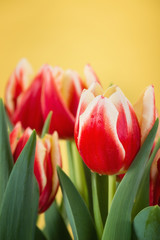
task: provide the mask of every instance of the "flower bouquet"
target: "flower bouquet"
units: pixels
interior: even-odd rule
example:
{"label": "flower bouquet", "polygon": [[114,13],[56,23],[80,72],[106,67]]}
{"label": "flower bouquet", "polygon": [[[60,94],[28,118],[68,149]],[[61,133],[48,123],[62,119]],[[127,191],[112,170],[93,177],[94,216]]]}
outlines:
{"label": "flower bouquet", "polygon": [[[27,60],[22,59],[9,78],[5,93],[5,102],[0,101],[0,208],[0,239],[5,240],[68,240],[72,239],[79,240],[128,240],[132,239],[145,240],[160,240],[160,145],[157,114],[155,103],[154,86],[148,86],[144,91],[139,99],[133,106],[117,85],[110,85],[107,90],[103,90],[101,83],[90,65],[86,65],[84,69],[85,80],[81,78],[77,72],[47,65],[42,66],[37,75],[31,79],[32,69]],[[44,213],[45,227],[40,229],[37,224],[39,213]],[[61,154],[59,138],[66,142],[67,157]],[[62,168],[63,163],[67,158],[69,173],[67,174]],[[57,199],[56,195],[58,188],[62,190],[62,196]]]}

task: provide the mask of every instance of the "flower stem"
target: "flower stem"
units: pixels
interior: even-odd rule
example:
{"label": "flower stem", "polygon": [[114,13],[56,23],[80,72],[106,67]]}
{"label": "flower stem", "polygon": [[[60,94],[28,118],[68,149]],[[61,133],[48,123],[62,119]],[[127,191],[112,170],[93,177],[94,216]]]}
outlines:
{"label": "flower stem", "polygon": [[95,222],[97,232],[98,236],[98,239],[100,240],[102,236],[103,230],[103,226],[102,219],[100,211],[98,196],[97,185],[97,173],[92,172],[91,174],[92,188],[93,205],[93,210]]}
{"label": "flower stem", "polygon": [[74,184],[75,182],[75,172],[73,159],[72,148],[72,140],[66,140],[67,151],[68,159],[69,174],[70,178],[71,179]]}
{"label": "flower stem", "polygon": [[84,170],[83,163],[76,146],[75,142],[72,142],[72,151],[74,163],[74,168],[75,180],[75,184],[78,190],[85,201],[87,205],[88,206],[89,206],[89,202],[88,198],[89,199],[88,195],[87,184]]}
{"label": "flower stem", "polygon": [[108,212],[109,212],[112,202],[116,189],[116,175],[109,175],[108,178],[108,191],[109,189],[108,196]]}

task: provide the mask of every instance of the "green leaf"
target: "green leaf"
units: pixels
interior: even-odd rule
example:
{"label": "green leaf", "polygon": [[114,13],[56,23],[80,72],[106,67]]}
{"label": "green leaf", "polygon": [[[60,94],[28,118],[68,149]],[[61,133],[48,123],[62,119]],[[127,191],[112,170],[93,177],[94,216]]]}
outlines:
{"label": "green leaf", "polygon": [[35,236],[34,240],[48,240],[48,238],[46,238],[42,231],[37,227],[36,228],[35,232]]}
{"label": "green leaf", "polygon": [[7,112],[5,110],[5,114],[7,125],[8,126],[10,133],[13,129],[13,125],[10,120]]}
{"label": "green leaf", "polygon": [[68,231],[63,219],[58,209],[58,207],[56,201],[54,201],[54,202],[51,206],[45,213],[45,227],[44,232],[47,237],[48,240],[58,240],[56,239],[65,240],[71,240],[71,238]]}
{"label": "green leaf", "polygon": [[148,207],[142,210],[135,218],[133,224],[133,228],[135,236],[135,239],[142,240],[159,240],[160,238],[160,207],[158,206],[151,206],[153,207]]}
{"label": "green leaf", "polygon": [[9,177],[13,166],[13,159],[10,147],[8,132],[7,128],[5,111],[4,108],[2,100],[0,98],[0,208],[1,206],[4,194]]}
{"label": "green leaf", "polygon": [[71,181],[66,174],[62,171],[60,167],[57,167],[58,174],[63,195],[64,201],[65,206],[68,218],[71,225],[72,230],[74,237],[75,240],[96,240],[97,236],[94,224],[90,214],[82,198]]}
{"label": "green leaf", "polygon": [[27,143],[24,148],[16,162],[10,175],[4,196],[0,213],[0,239],[7,240],[30,240],[34,239],[35,229],[37,217],[38,205],[39,195],[38,190],[38,186],[36,180],[34,176],[34,162],[35,154],[36,138],[36,134],[34,130]]}
{"label": "green leaf", "polygon": [[46,133],[48,133],[50,125],[51,119],[53,113],[54,112],[50,111],[45,121],[42,131],[41,138],[43,138],[44,137]]}
{"label": "green leaf", "polygon": [[143,175],[146,163],[149,157],[153,144],[157,130],[158,126],[158,119],[157,119],[152,129],[146,139],[144,143],[124,177],[119,186],[115,194],[107,220],[105,225],[104,232],[102,238],[104,240],[120,240],[118,239],[125,240],[130,240],[131,238],[131,229],[132,225],[131,220],[131,214],[133,206],[134,201],[137,193],[137,191]]}
{"label": "green leaf", "polygon": [[155,146],[150,158],[150,161],[147,162],[144,174],[143,175],[139,188],[137,194],[132,211],[132,219],[134,219],[134,218],[138,213],[139,212],[144,208],[148,206],[149,206],[149,193],[150,175],[150,170],[152,162],[154,159],[158,150],[160,147],[160,138],[157,142],[156,146]]}

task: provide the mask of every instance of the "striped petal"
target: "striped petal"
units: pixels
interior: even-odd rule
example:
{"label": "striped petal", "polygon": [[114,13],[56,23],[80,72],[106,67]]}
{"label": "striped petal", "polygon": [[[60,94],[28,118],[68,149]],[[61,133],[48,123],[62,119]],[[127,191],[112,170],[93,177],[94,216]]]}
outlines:
{"label": "striped petal", "polygon": [[22,59],[18,64],[16,68],[9,79],[8,83],[7,84],[5,95],[5,104],[10,117],[11,117],[15,110],[17,105],[18,98],[27,88],[29,84],[29,78],[32,73],[32,69],[30,64],[29,63],[26,59]]}
{"label": "striped petal", "polygon": [[120,171],[123,167],[123,161],[125,157],[125,151],[118,137],[117,130],[118,112],[111,100],[101,96],[98,96],[91,102],[83,113],[80,117],[79,128],[79,132],[77,145],[81,155],[84,161],[88,167],[92,170],[101,174],[114,174]]}
{"label": "striped petal", "polygon": [[134,109],[138,119],[141,131],[141,144],[143,143],[146,137],[153,126],[156,119],[156,115],[155,98],[154,87],[152,86],[148,86],[150,87],[147,87],[139,99],[134,106]]}
{"label": "striped petal", "polygon": [[74,127],[75,118],[71,112],[69,110],[66,105],[58,88],[57,87],[55,79],[52,73],[52,68],[48,66],[48,67],[45,68],[43,80],[44,80],[43,84],[42,97],[42,106],[43,116],[45,120],[49,112],[53,111],[52,119],[51,120],[50,131],[51,133],[56,130],[61,138],[69,137],[73,137]]}
{"label": "striped petal", "polygon": [[116,87],[115,90],[116,90],[109,98],[115,106],[117,109],[119,113],[117,124],[117,130],[119,138],[124,148],[126,153],[124,161],[124,170],[127,170],[135,156],[138,151],[140,147],[140,130],[137,118],[134,111],[132,106],[131,105],[128,100],[120,89],[121,88]]}
{"label": "striped petal", "polygon": [[17,146],[18,141],[22,134],[22,127],[20,122],[18,122],[15,126],[11,133],[10,133],[9,137],[11,149],[12,154],[14,154],[15,150]]}
{"label": "striped petal", "polygon": [[16,109],[13,115],[12,120],[14,124],[18,122],[19,121],[21,122],[24,129],[28,127],[33,128],[31,129],[36,129],[37,132],[40,133],[42,129],[44,123],[41,106],[42,105],[41,98],[42,89],[43,79],[43,69],[35,78],[30,86],[21,96],[18,102],[17,108]]}
{"label": "striped petal", "polygon": [[87,65],[85,65],[84,69],[84,73],[86,81],[86,88],[88,88],[92,83],[97,82],[100,84],[100,82],[96,74],[92,68],[88,63]]}
{"label": "striped petal", "polygon": [[56,168],[57,165],[62,166],[62,164],[60,150],[58,142],[58,137],[57,132],[53,132],[55,133],[52,135],[45,135],[44,140],[43,138],[43,143],[45,147],[46,151],[46,156],[44,164],[45,167],[46,165],[46,177],[47,181],[45,186],[41,194],[39,204],[39,211],[42,212],[43,212],[50,206],[54,199],[58,189],[59,183],[58,177],[57,173]]}

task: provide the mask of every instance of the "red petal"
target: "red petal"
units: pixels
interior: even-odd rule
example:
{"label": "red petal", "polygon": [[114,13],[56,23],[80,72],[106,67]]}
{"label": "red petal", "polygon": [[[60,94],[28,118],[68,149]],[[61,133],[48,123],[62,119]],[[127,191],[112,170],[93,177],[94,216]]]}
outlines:
{"label": "red petal", "polygon": [[124,161],[124,169],[127,170],[134,158],[138,151],[140,147],[141,139],[140,133],[140,129],[137,118],[133,109],[127,98],[124,95],[121,90],[117,87],[116,88],[116,92],[111,95],[110,98],[116,107],[119,113],[117,124],[117,130],[119,138],[124,148],[126,153]]}
{"label": "red petal", "polygon": [[56,168],[57,165],[61,166],[62,165],[60,151],[58,141],[58,136],[56,132],[52,135],[53,136],[47,135],[45,136],[44,141],[44,145],[46,149],[45,167],[46,171],[46,175],[47,181],[45,188],[44,187],[43,191],[40,196],[39,207],[39,212],[43,212],[50,206],[54,199],[58,189],[59,183]]}
{"label": "red petal", "polygon": [[21,135],[22,135],[22,127],[20,122],[18,122],[15,126],[13,130],[12,131],[9,136],[11,149],[12,153],[13,155],[17,146],[17,144]]}
{"label": "red petal", "polygon": [[52,119],[51,120],[50,131],[51,133],[56,130],[61,138],[72,137],[73,137],[74,125],[74,123],[75,119],[73,115],[66,106],[65,102],[64,102],[60,93],[57,87],[55,80],[53,76],[51,67],[47,67],[45,70],[44,75],[44,80],[42,98],[42,107],[44,119],[47,117],[49,112],[53,111]]}
{"label": "red petal", "polygon": [[18,97],[24,92],[28,85],[29,81],[29,76],[32,72],[32,69],[30,65],[26,59],[22,59],[18,64],[16,68],[12,74],[7,84],[5,95],[5,104],[10,117],[13,113],[14,114],[15,109],[16,109]]}
{"label": "red petal", "polygon": [[118,112],[115,107],[110,100],[101,96],[98,96],[90,103],[84,113],[80,117],[79,128],[78,143],[77,143],[79,151],[84,161],[88,167],[92,170],[101,174],[115,174],[119,172],[123,167],[123,163],[125,156],[125,152],[123,147],[118,137],[116,128],[118,117]]}
{"label": "red petal", "polygon": [[37,132],[40,133],[42,129],[44,123],[42,113],[41,107],[42,103],[41,100],[42,86],[43,80],[42,76],[42,72],[39,73],[39,74],[34,80],[28,89],[22,95],[16,110],[14,114],[12,119],[14,124],[15,122],[21,121],[23,128],[25,128],[29,127],[33,129],[36,129]]}

